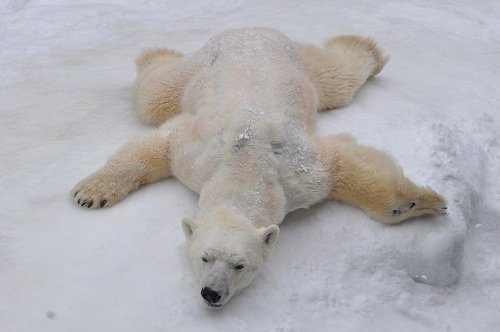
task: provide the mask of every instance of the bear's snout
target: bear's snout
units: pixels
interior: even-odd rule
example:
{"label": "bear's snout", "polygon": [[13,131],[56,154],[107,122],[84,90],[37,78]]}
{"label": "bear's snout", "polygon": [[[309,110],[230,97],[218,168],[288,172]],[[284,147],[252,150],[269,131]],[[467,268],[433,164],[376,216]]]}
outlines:
{"label": "bear's snout", "polygon": [[204,287],[201,291],[202,298],[206,300],[208,304],[214,304],[218,302],[221,298],[221,295],[217,292],[208,287]]}

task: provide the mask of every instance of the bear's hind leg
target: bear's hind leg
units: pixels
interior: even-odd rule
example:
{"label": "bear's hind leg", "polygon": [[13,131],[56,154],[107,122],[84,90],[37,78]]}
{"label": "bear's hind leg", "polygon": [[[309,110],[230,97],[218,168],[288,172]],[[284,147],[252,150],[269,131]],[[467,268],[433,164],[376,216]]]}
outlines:
{"label": "bear's hind leg", "polygon": [[398,223],[411,218],[426,215],[441,215],[446,214],[446,202],[440,195],[430,188],[418,186],[404,176],[403,172],[387,154],[372,148],[357,144],[350,136],[343,136],[331,136],[317,139],[317,145],[321,165],[329,172],[331,187],[329,198],[334,199],[360,207],[368,215],[374,219],[389,224]]}
{"label": "bear's hind leg", "polygon": [[184,89],[187,84],[197,71],[200,66],[193,59],[193,57],[183,57],[183,55],[173,50],[165,49],[153,49],[143,53],[136,61],[138,73],[135,95],[136,99],[136,109],[139,115],[146,123],[154,125],[160,125],[175,115],[181,113],[181,101]]}
{"label": "bear's hind leg", "polygon": [[141,76],[146,70],[150,70],[158,66],[163,65],[167,65],[175,62],[184,56],[183,54],[174,50],[170,49],[162,48],[157,48],[144,51],[136,60],[138,75]]}
{"label": "bear's hind leg", "polygon": [[340,107],[348,104],[367,79],[378,74],[388,61],[388,57],[383,55],[375,42],[371,39],[358,36],[340,36],[329,39],[326,43],[323,49],[311,45],[303,44],[297,44],[303,56],[305,69],[313,83],[318,91],[319,101],[319,110],[322,111]]}

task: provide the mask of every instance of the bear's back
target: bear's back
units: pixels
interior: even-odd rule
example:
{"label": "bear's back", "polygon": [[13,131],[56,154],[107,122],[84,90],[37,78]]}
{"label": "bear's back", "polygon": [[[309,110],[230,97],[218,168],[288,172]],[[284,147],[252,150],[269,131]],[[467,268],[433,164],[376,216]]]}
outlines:
{"label": "bear's back", "polygon": [[199,52],[196,56],[202,57],[206,66],[211,66],[222,56],[226,62],[236,62],[241,65],[250,60],[275,60],[279,57],[288,58],[291,62],[296,62],[300,61],[300,54],[296,49],[293,42],[280,32],[276,30],[265,28],[243,28],[245,29],[229,30],[224,32],[210,39]]}
{"label": "bear's back", "polygon": [[309,204],[302,199],[308,194],[298,194],[318,175],[314,173],[316,156],[311,139],[314,127],[317,104],[316,92],[300,66],[300,56],[291,41],[278,31],[258,28],[229,31],[210,40],[196,56],[203,56],[206,61],[205,66],[185,90],[185,117],[189,118],[189,126],[184,139],[183,154],[175,159],[174,174],[192,189],[199,193],[205,182],[222,169],[230,167],[243,174],[259,174],[281,183],[285,190],[300,198],[300,202],[289,197],[289,210]]}

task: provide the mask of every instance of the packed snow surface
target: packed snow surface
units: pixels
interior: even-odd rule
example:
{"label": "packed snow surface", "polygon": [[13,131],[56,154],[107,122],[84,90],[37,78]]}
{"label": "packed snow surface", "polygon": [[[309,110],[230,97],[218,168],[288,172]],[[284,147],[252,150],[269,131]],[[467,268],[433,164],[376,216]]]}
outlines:
{"label": "packed snow surface", "polygon": [[[500,3],[496,1],[308,1],[288,0],[264,1],[148,1],[1,0],[0,4],[0,111],[1,115],[0,234],[0,331],[479,331],[500,331],[500,93]],[[411,178],[441,192],[449,201],[449,216],[419,219],[392,227],[373,221],[356,208],[332,202],[292,213],[284,222],[275,252],[254,284],[217,311],[205,308],[186,257],[180,220],[195,213],[198,197],[173,179],[145,187],[112,208],[92,211],[73,206],[69,194],[75,183],[96,169],[124,142],[149,131],[133,111],[134,58],[146,47],[171,47],[187,54],[196,51],[211,37],[225,29],[264,25],[281,30],[292,39],[320,44],[334,34],[360,34],[374,37],[392,58],[380,76],[368,82],[348,107],[318,115],[319,134],[350,133],[361,142],[391,153]]]}

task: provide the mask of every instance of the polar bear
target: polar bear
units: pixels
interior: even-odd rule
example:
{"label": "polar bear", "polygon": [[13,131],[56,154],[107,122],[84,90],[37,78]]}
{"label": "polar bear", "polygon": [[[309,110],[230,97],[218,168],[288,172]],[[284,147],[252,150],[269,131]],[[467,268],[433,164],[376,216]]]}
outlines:
{"label": "polar bear", "polygon": [[111,206],[142,185],[174,176],[199,195],[199,208],[194,218],[184,218],[182,226],[187,238],[189,256],[200,285],[201,297],[210,308],[220,308],[234,295],[251,283],[272,251],[278,237],[280,224],[287,213],[331,198],[359,207],[375,220],[391,224],[422,215],[440,215],[445,213],[445,200],[431,188],[416,186],[386,154],[358,143],[348,135],[317,137],[314,130],[317,111],[333,109],[348,104],[366,80],[380,72],[387,61],[373,40],[356,36],[342,36],[329,39],[323,48],[291,41],[280,32],[265,27],[227,31],[208,41],[202,49],[188,57],[169,49],[149,50],[139,57],[136,90],[137,111],[145,122],[160,126],[140,139],[130,141],[122,148],[99,170],[77,184],[72,193],[74,201],[84,208],[99,208]]}

